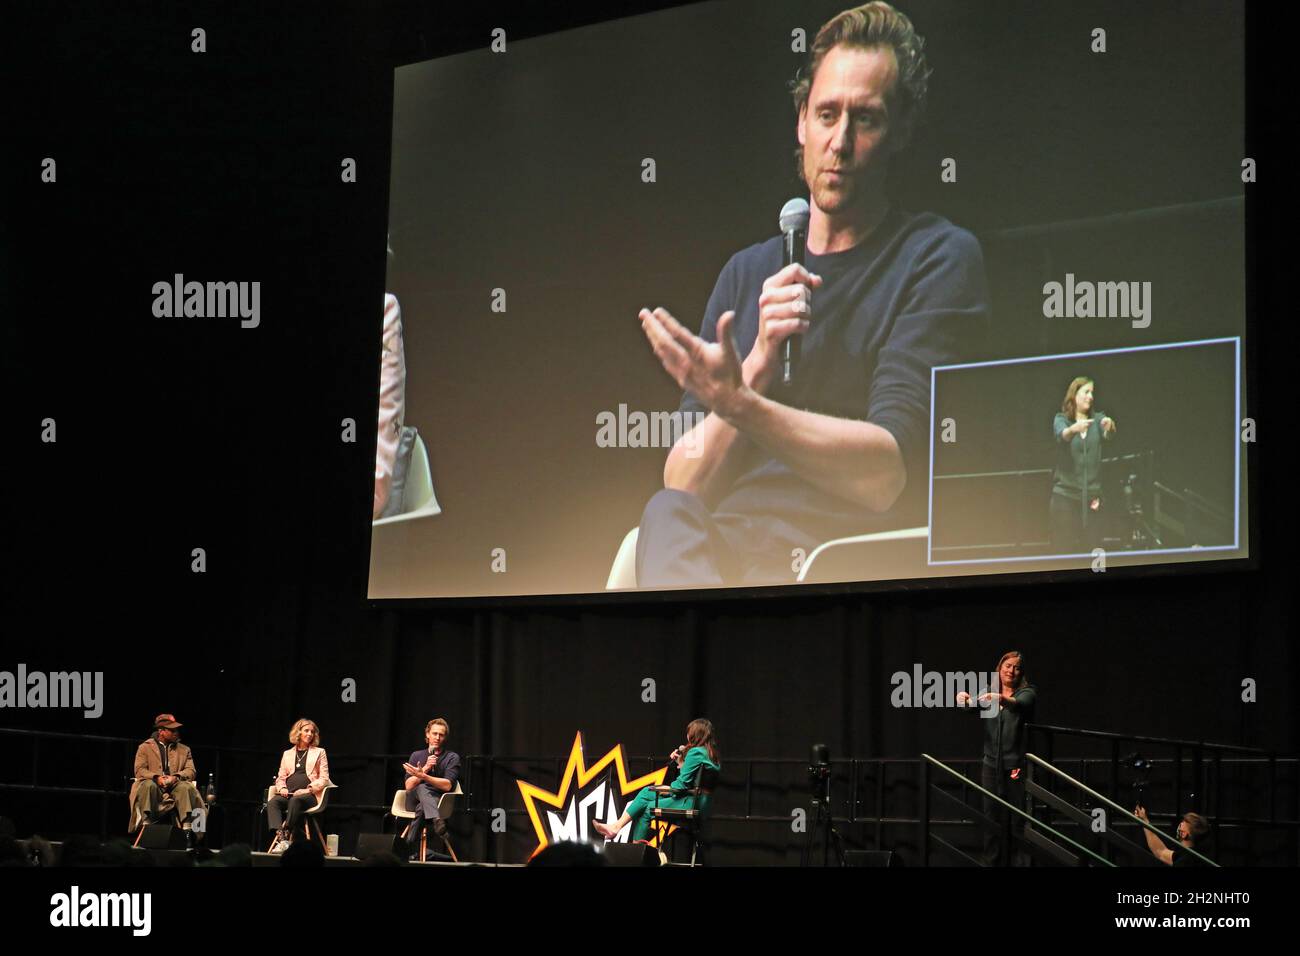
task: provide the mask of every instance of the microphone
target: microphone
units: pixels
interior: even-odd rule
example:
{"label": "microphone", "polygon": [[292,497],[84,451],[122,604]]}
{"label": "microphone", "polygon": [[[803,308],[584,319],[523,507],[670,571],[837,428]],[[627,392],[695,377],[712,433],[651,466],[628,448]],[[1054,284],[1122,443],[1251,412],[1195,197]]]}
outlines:
{"label": "microphone", "polygon": [[[783,237],[783,268],[795,262],[803,264],[805,259],[806,241],[810,215],[810,209],[807,201],[801,198],[793,198],[784,205],[779,216],[779,227]],[[785,339],[783,346],[782,370],[781,381],[784,386],[792,386],[794,369],[801,353],[801,337],[797,332]]]}

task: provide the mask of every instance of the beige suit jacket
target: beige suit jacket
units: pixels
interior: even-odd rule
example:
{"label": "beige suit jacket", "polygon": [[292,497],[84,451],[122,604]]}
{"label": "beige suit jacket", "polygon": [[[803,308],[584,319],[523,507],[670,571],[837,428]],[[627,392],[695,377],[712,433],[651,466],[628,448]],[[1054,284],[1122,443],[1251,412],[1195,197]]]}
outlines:
{"label": "beige suit jacket", "polygon": [[[134,779],[129,796],[129,804],[132,809],[128,829],[135,824],[134,813],[135,801],[139,788],[144,780],[154,780],[165,773],[156,737],[150,737],[138,746],[133,768]],[[167,746],[168,760],[171,775],[193,784],[197,779],[197,772],[191,751],[189,747],[178,741]]]}

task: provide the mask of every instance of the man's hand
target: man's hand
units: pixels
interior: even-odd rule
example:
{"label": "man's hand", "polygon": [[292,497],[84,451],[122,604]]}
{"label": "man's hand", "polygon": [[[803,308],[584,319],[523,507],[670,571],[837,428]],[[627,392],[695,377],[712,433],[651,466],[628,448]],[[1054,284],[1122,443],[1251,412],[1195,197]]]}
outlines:
{"label": "man's hand", "polygon": [[427,773],[432,771],[436,765],[436,759],[430,754],[423,769]]}
{"label": "man's hand", "polygon": [[757,391],[765,393],[779,366],[783,343],[792,335],[805,333],[810,325],[812,290],[821,286],[823,279],[810,273],[800,263],[792,263],[764,281],[759,301],[759,325],[757,338],[745,361],[746,381]]}
{"label": "man's hand", "polygon": [[1137,805],[1134,811],[1134,816],[1140,820],[1149,823],[1147,812],[1143,806]]}
{"label": "man's hand", "polygon": [[662,307],[651,311],[643,308],[639,314],[643,331],[664,368],[683,390],[691,392],[708,408],[725,418],[747,388],[740,361],[731,333],[736,313],[728,311],[719,318],[717,325],[717,342],[709,343],[690,332]]}
{"label": "man's hand", "polygon": [[[735,312],[722,313],[716,327],[717,342],[709,343],[685,329],[664,308],[639,312],[642,329],[660,361],[676,382],[713,413],[691,431],[691,443],[679,439],[665,464],[664,487],[682,490],[708,501],[731,484],[738,459],[731,455],[742,437],[776,457],[817,488],[878,514],[892,507],[906,486],[907,473],[896,438],[886,429],[873,423],[796,409],[762,395],[763,377],[772,378],[778,365],[776,346],[791,334],[796,325],[793,301],[804,293],[775,291],[796,284],[802,273],[792,268],[784,278],[772,277],[767,318],[771,328],[742,364],[733,337]],[[814,286],[816,278],[804,272]]]}
{"label": "man's hand", "polygon": [[176,778],[171,775],[163,775],[158,778],[157,783],[161,789],[168,789],[176,782]]}
{"label": "man's hand", "polygon": [[426,772],[421,768],[409,763],[404,763],[403,768],[407,773],[421,779],[425,779],[427,776]]}

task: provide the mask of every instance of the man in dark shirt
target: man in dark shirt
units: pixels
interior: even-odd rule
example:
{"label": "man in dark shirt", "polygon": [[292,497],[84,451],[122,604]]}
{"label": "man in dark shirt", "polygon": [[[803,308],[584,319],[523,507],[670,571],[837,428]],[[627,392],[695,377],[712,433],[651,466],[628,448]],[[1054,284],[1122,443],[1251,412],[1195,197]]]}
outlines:
{"label": "man in dark shirt", "polygon": [[[931,367],[967,359],[983,331],[989,310],[981,253],[974,236],[935,215],[907,213],[890,204],[885,189],[888,160],[906,146],[923,107],[928,73],[921,42],[907,18],[885,3],[874,2],[840,14],[823,26],[813,44],[809,68],[794,87],[801,176],[811,189],[806,264],[782,267],[782,239],[774,238],[733,255],[718,278],[698,337],[662,309],[640,311],[643,330],[664,367],[685,391],[680,410],[709,414],[670,451],[663,488],[646,506],[638,535],[637,574],[639,587],[792,582],[796,548],[807,552],[831,537],[924,524]],[[802,354],[791,387],[778,381],[778,361],[786,338],[802,335]]]}
{"label": "man in dark shirt", "polygon": [[446,840],[447,827],[439,812],[439,802],[443,794],[456,788],[460,759],[457,753],[445,749],[445,743],[449,735],[449,724],[444,718],[435,718],[426,725],[425,733],[427,748],[413,752],[408,763],[402,765],[406,773],[407,809],[415,812],[416,816],[407,832],[407,840],[411,851],[418,847],[421,829],[428,823],[440,839]]}
{"label": "man in dark shirt", "polygon": [[[1206,864],[1197,855],[1187,851],[1196,849],[1196,843],[1209,832],[1209,826],[1205,818],[1195,812],[1188,812],[1179,822],[1176,833],[1180,846],[1176,847],[1166,846],[1159,836],[1150,830],[1143,830],[1150,851],[1159,861],[1172,866],[1201,866]],[[1134,815],[1146,823],[1150,823],[1146,809],[1140,805],[1135,808]]]}

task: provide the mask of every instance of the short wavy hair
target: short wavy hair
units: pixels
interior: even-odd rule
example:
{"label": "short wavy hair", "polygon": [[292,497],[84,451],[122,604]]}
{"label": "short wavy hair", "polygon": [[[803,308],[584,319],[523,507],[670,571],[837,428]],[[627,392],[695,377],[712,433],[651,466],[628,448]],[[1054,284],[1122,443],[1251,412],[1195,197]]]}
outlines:
{"label": "short wavy hair", "polygon": [[434,725],[443,725],[445,736],[450,737],[450,728],[446,719],[439,717],[431,720],[426,724],[425,733],[426,737]]}
{"label": "short wavy hair", "polygon": [[288,735],[289,742],[296,747],[298,743],[301,730],[304,726],[309,725],[313,728],[315,732],[313,738],[312,746],[321,747],[321,738],[319,726],[315,721],[305,718],[301,718],[295,722]]}
{"label": "short wavy hair", "polygon": [[1210,826],[1206,818],[1199,814],[1194,812],[1189,812],[1184,815],[1182,819],[1187,824],[1189,832],[1193,842],[1199,842],[1210,830]]}
{"label": "short wavy hair", "polygon": [[[816,73],[825,57],[837,45],[867,49],[886,47],[892,49],[898,68],[898,75],[891,93],[891,100],[898,112],[889,118],[906,141],[923,119],[931,71],[924,54],[924,38],[918,34],[908,17],[883,0],[874,1],[843,11],[824,24],[817,33],[810,50],[808,63],[798,71],[790,87],[797,116],[806,108]],[[802,179],[802,146],[796,150],[799,171]]]}

